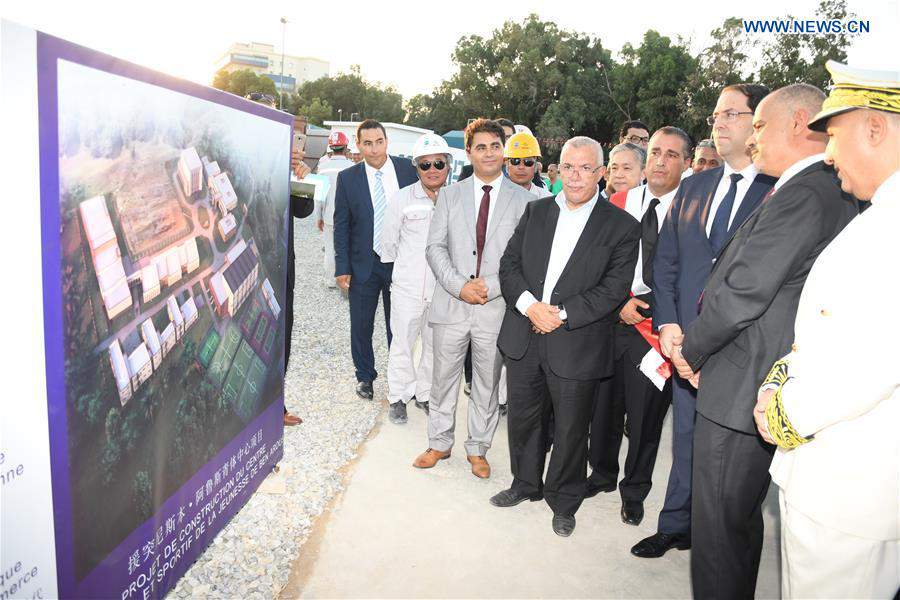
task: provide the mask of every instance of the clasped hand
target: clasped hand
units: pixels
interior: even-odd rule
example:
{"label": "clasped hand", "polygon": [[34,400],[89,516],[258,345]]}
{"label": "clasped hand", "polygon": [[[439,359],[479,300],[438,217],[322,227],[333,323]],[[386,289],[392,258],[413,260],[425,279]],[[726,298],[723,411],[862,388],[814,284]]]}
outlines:
{"label": "clasped hand", "polygon": [[536,333],[546,334],[552,332],[562,324],[559,314],[560,310],[557,306],[547,304],[543,302],[534,302],[526,311],[526,316],[530,319],[533,329]]}
{"label": "clasped hand", "polygon": [[468,281],[462,288],[460,292],[460,298],[467,303],[475,305],[480,304],[485,304],[488,300],[488,288],[484,280],[481,277]]}
{"label": "clasped hand", "polygon": [[689,381],[694,388],[699,388],[700,380],[700,371],[694,372],[689,364],[684,357],[681,351],[684,335],[676,335],[671,337],[669,343],[671,346],[670,358],[678,373],[682,378]]}

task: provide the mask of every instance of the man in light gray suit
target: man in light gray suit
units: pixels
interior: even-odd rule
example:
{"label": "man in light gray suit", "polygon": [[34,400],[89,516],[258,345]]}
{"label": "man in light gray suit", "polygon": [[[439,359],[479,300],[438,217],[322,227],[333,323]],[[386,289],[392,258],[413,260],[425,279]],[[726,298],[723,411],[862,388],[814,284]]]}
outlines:
{"label": "man in light gray suit", "polygon": [[441,190],[438,196],[429,234],[426,252],[427,260],[439,284],[435,289],[429,323],[433,326],[434,367],[428,426],[429,448],[414,460],[414,467],[431,468],[439,461],[449,457],[454,441],[455,416],[461,372],[467,349],[471,341],[473,370],[472,390],[468,407],[468,438],[465,444],[468,460],[476,477],[490,477],[490,466],[485,457],[491,443],[499,418],[495,389],[498,383],[501,363],[496,344],[506,306],[501,293],[499,278],[500,259],[528,203],[534,196],[504,177],[502,172],[505,135],[498,123],[485,119],[477,119],[466,128],[466,150],[473,167],[473,176]]}

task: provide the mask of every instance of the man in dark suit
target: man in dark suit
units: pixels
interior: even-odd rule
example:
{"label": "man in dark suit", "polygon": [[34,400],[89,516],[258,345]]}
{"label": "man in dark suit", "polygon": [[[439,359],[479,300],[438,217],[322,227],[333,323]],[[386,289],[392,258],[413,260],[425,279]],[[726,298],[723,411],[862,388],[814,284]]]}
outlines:
{"label": "man in dark suit", "polygon": [[[752,113],[769,91],[764,85],[738,84],[723,88],[710,119],[718,151],[725,161],[723,166],[702,172],[683,180],[662,226],[653,263],[654,300],[653,315],[654,327],[659,331],[661,350],[668,357],[672,351],[672,340],[697,318],[699,300],[717,254],[726,241],[756,208],[775,182],[774,178],[758,173],[749,156],[746,141],[752,133]],[[633,555],[646,558],[660,557],[673,547],[685,549],[690,547],[691,479],[696,390],[686,381],[676,377],[672,380],[673,458],[664,505],[659,517],[657,533],[642,540],[631,549]]]}
{"label": "man in dark suit", "polygon": [[[575,137],[564,145],[561,155],[562,192],[555,197],[530,202],[508,244],[500,264],[500,284],[507,307],[497,344],[507,361],[509,440],[513,485],[490,499],[493,506],[512,507],[527,499],[535,501],[545,497],[554,514],[552,528],[559,536],[570,536],[575,526],[574,515],[585,496],[588,429],[597,379],[612,376],[612,331],[618,307],[627,293],[634,271],[641,229],[635,220],[608,202],[600,202],[598,185],[603,154],[598,142],[586,137]],[[552,404],[555,419],[553,447],[544,484],[545,446],[544,416]]]}
{"label": "man in dark suit", "polygon": [[808,84],[795,84],[773,92],[758,105],[753,118],[754,133],[748,141],[754,163],[761,172],[778,178],[770,195],[727,242],[716,260],[703,294],[700,316],[675,343],[672,359],[680,374],[699,388],[694,436],[691,573],[695,598],[753,598],[763,537],[762,505],[770,480],[768,470],[774,449],[759,437],[752,414],[758,390],[773,362],[791,351],[793,327],[801,290],[816,258],[856,213],[856,206],[843,196],[833,170],[822,161],[827,137],[806,127],[808,122],[821,108],[824,93]]}
{"label": "man in dark suit", "polygon": [[643,503],[651,488],[653,472],[664,420],[670,400],[670,384],[657,372],[665,363],[652,332],[653,287],[651,269],[660,227],[679,187],[682,174],[689,164],[693,144],[687,133],[677,127],[665,126],[653,133],[649,143],[645,172],[647,184],[613,194],[609,202],[627,212],[641,223],[641,240],[638,256],[632,266],[631,298],[623,298],[618,311],[618,321],[613,328],[614,373],[611,379],[598,386],[591,422],[590,441],[590,463],[592,471],[588,479],[587,497],[616,489],[619,470],[619,452],[622,441],[626,414],[629,428],[628,451],[623,467],[624,475],[618,486],[622,502],[621,517],[625,524],[639,525],[643,518]]}
{"label": "man in dark suit", "polygon": [[358,146],[364,157],[364,161],[342,171],[338,176],[335,197],[334,231],[335,275],[338,286],[349,291],[351,326],[351,350],[358,383],[357,394],[362,398],[371,400],[374,394],[372,384],[377,376],[372,341],[375,314],[379,296],[383,298],[388,344],[391,340],[389,317],[390,313],[390,285],[392,273],[392,263],[381,263],[379,255],[381,232],[388,201],[402,188],[417,182],[417,173],[409,160],[387,155],[388,140],[384,127],[376,121],[368,119],[358,125],[356,137]]}

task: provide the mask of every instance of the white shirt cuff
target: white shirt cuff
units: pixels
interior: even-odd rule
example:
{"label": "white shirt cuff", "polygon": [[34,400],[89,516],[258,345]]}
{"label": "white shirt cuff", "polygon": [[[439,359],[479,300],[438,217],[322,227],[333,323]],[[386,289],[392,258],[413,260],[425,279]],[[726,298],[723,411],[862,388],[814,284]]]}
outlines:
{"label": "white shirt cuff", "polygon": [[537,301],[533,295],[530,291],[526,290],[521,294],[516,303],[516,308],[522,315],[526,315],[527,310],[532,305],[537,302]]}

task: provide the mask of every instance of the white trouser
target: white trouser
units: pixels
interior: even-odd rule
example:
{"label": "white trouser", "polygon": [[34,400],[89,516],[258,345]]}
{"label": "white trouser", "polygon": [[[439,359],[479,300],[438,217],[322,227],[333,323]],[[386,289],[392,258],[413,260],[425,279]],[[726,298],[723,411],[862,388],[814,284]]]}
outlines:
{"label": "white trouser", "polygon": [[818,524],[786,503],[783,493],[779,492],[781,520],[782,598],[892,598],[900,586],[900,540],[874,540],[857,537]]}
{"label": "white trouser", "polygon": [[333,288],[337,287],[335,277],[335,262],[334,239],[334,226],[325,222],[323,229],[324,245],[324,258],[325,280],[327,286]]}
{"label": "white trouser", "polygon": [[[399,401],[408,402],[414,395],[418,402],[428,402],[430,398],[433,366],[433,331],[428,322],[428,311],[431,304],[395,291],[391,295],[390,324],[393,338],[390,346],[387,376],[389,391],[388,396],[391,404]],[[421,355],[416,367],[413,356],[416,340],[421,336]]]}

